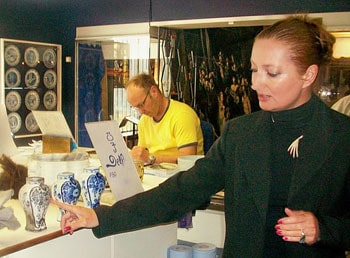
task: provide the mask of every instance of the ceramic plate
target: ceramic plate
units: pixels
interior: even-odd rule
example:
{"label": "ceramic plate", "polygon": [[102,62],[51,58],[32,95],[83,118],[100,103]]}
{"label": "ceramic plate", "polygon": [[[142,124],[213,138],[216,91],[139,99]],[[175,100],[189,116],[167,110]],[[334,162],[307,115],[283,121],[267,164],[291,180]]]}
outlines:
{"label": "ceramic plate", "polygon": [[55,88],[55,87],[57,83],[57,76],[55,71],[53,70],[47,70],[44,75],[43,79],[44,85],[47,87],[45,88],[51,89]]}
{"label": "ceramic plate", "polygon": [[33,69],[31,69],[27,71],[25,75],[25,83],[28,88],[33,89],[37,88],[39,84],[40,80],[40,76],[37,70]]}
{"label": "ceramic plate", "polygon": [[57,97],[55,92],[51,90],[50,90],[46,92],[43,97],[43,103],[46,109],[48,110],[52,110],[56,107],[57,101]]}
{"label": "ceramic plate", "polygon": [[22,120],[20,115],[16,112],[12,112],[8,114],[8,119],[10,127],[12,133],[15,133],[19,131],[21,127],[22,123]]}
{"label": "ceramic plate", "polygon": [[161,169],[167,169],[171,170],[173,169],[177,169],[177,164],[171,163],[160,163],[159,165]]}
{"label": "ceramic plate", "polygon": [[33,47],[30,47],[25,50],[24,57],[25,63],[30,67],[34,67],[38,65],[39,61],[39,53],[37,49]]}
{"label": "ceramic plate", "polygon": [[7,93],[5,101],[6,107],[9,111],[16,111],[21,107],[21,103],[22,103],[20,94],[16,91],[11,91]]}
{"label": "ceramic plate", "polygon": [[20,52],[17,46],[13,45],[6,46],[4,55],[5,57],[5,61],[8,65],[13,66],[17,65],[19,62],[21,57]]}
{"label": "ceramic plate", "polygon": [[21,76],[19,71],[15,68],[11,68],[7,70],[5,74],[5,82],[7,87],[18,87],[20,85],[21,81]]}
{"label": "ceramic plate", "polygon": [[51,68],[55,67],[57,62],[57,58],[56,53],[54,49],[49,48],[48,50],[47,48],[43,54],[43,60],[44,64],[47,68]]}
{"label": "ceramic plate", "polygon": [[39,95],[36,91],[32,90],[28,92],[25,97],[25,104],[28,110],[35,110],[39,107],[40,103],[40,99]]}
{"label": "ceramic plate", "polygon": [[39,127],[32,112],[30,112],[27,116],[25,120],[25,126],[28,131],[32,133],[36,132],[37,130],[38,132]]}

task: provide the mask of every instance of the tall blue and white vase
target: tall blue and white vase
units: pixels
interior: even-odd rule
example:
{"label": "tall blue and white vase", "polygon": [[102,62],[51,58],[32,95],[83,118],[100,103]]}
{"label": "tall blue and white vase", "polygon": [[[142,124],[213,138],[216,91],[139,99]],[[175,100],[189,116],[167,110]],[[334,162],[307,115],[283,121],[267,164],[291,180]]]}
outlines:
{"label": "tall blue and white vase", "polygon": [[102,193],[105,189],[106,181],[104,177],[100,172],[100,169],[97,167],[88,167],[87,169],[86,167],[81,175],[80,183],[81,185],[81,191],[82,198],[86,207],[93,208],[97,207],[100,205],[100,201]]}
{"label": "tall blue and white vase", "polygon": [[[57,200],[68,204],[75,205],[77,202],[81,192],[81,188],[79,182],[75,179],[74,174],[73,172],[62,172],[57,175],[57,179],[52,186],[51,191],[52,197]],[[59,209],[59,214],[57,220],[60,221],[61,217],[64,213],[63,209]]]}
{"label": "tall blue and white vase", "polygon": [[41,231],[47,229],[45,218],[47,210],[49,206],[50,198],[50,191],[48,186],[44,184],[44,177],[26,177],[26,183],[19,189],[19,201],[24,210],[26,219],[26,224],[25,229],[28,231]]}

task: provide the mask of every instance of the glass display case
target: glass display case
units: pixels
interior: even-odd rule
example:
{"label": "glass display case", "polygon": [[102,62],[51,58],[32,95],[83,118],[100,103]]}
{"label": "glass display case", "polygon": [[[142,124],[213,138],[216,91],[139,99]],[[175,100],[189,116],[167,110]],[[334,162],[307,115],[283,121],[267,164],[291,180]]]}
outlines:
{"label": "glass display case", "polygon": [[[140,115],[135,109],[131,108],[126,99],[124,87],[127,81],[132,77],[140,73],[147,73],[154,74],[157,82],[157,53],[151,54],[151,49],[156,52],[158,41],[156,40],[152,41],[150,36],[148,23],[140,24],[115,25],[105,26],[98,26],[77,28],[76,53],[76,109],[76,123],[75,137],[79,146],[88,147],[92,147],[92,145],[85,127],[86,122],[109,120],[116,120],[125,136],[134,136],[137,131],[137,121]],[[131,119],[125,120],[126,117]]]}

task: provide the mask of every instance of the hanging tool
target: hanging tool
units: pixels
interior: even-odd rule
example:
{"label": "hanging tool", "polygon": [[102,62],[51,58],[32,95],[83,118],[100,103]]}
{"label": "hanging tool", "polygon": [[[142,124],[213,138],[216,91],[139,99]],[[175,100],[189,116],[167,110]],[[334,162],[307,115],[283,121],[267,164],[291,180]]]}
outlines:
{"label": "hanging tool", "polygon": [[163,60],[164,60],[161,78],[162,86],[164,95],[170,98],[171,82],[172,82],[171,77],[171,59],[173,54],[174,48],[174,43],[170,34],[170,30],[166,30],[165,40],[164,40],[162,44],[162,48]]}
{"label": "hanging tool", "polygon": [[191,73],[188,75],[192,78],[190,78],[193,82],[193,83],[190,88],[191,90],[192,103],[192,107],[196,110],[196,100],[197,82],[197,57],[194,56],[193,49],[190,53],[190,57]]}
{"label": "hanging tool", "polygon": [[179,49],[175,50],[177,51],[178,64],[178,68],[176,80],[176,88],[179,102],[180,101],[182,101],[182,92],[181,77],[180,79],[181,73],[181,68],[182,70],[181,61]]}

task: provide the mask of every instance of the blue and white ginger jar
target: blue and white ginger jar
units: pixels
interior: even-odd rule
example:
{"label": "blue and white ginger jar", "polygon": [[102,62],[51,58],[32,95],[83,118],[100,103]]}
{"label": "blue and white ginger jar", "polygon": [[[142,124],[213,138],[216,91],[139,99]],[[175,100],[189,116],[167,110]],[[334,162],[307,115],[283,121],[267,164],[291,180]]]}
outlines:
{"label": "blue and white ginger jar", "polygon": [[104,177],[100,172],[100,169],[97,167],[87,167],[89,168],[85,168],[81,176],[80,182],[81,186],[81,190],[82,198],[86,207],[93,208],[95,208],[99,206],[102,193],[105,189],[106,181]]}
{"label": "blue and white ginger jar", "polygon": [[[73,172],[62,172],[57,175],[57,181],[52,185],[51,192],[53,198],[57,200],[68,204],[75,205],[77,202],[81,192],[81,188],[79,182],[75,179],[74,174]],[[60,222],[60,216],[64,214],[63,210],[59,209],[60,213],[59,217],[58,215],[58,219]]]}

